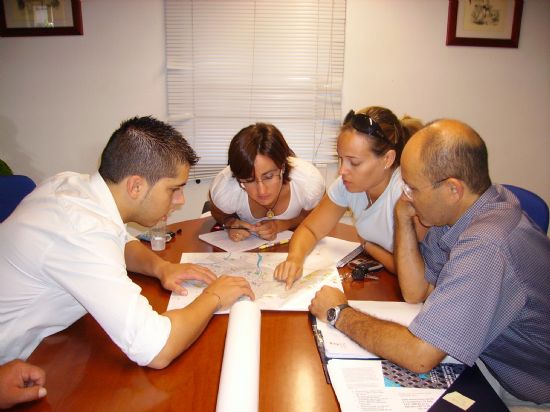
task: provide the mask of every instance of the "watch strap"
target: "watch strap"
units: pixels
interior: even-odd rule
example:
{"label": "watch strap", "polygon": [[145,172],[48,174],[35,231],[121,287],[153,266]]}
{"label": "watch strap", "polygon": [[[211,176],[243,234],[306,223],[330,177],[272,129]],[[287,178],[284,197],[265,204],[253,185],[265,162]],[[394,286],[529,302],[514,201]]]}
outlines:
{"label": "watch strap", "polygon": [[346,303],[345,303],[332,308],[335,312],[335,316],[334,319],[329,321],[329,323],[333,326],[335,326],[336,323],[339,318],[341,311],[345,309],[346,308],[350,307],[350,305]]}

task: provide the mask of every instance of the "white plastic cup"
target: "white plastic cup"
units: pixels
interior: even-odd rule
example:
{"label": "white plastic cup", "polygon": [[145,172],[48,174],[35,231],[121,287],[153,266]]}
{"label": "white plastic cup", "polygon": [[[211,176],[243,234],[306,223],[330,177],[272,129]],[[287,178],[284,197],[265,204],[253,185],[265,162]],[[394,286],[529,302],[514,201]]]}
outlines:
{"label": "white plastic cup", "polygon": [[156,224],[150,228],[150,239],[151,247],[153,251],[161,251],[165,249],[166,243],[166,220],[162,219]]}

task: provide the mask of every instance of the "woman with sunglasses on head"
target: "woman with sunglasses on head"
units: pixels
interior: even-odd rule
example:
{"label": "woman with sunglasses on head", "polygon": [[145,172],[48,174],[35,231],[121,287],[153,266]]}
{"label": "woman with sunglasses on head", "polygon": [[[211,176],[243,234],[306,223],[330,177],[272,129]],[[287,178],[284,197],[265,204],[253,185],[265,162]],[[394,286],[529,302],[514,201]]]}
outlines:
{"label": "woman with sunglasses on head", "polygon": [[212,215],[228,232],[230,238],[235,241],[240,241],[254,235],[266,240],[274,240],[279,232],[296,227],[319,202],[325,191],[324,179],[314,165],[296,157],[287,144],[280,131],[273,124],[257,123],[242,129],[236,134],[230,143],[228,151],[228,166],[217,175],[212,183],[209,194]]}
{"label": "woman with sunglasses on head", "polygon": [[304,260],[317,242],[328,234],[340,220],[348,208],[351,210],[357,232],[364,241],[363,245],[367,253],[384,265],[388,271],[395,273],[395,265],[393,257],[393,240],[394,226],[393,213],[395,204],[402,194],[402,183],[399,160],[408,133],[405,132],[398,118],[387,108],[372,106],[358,112],[350,111],[343,122],[337,141],[337,148],[339,163],[339,176],[331,185],[320,203],[296,230],[291,240],[287,259],[276,267],[274,278],[285,282],[288,289],[302,274]]}

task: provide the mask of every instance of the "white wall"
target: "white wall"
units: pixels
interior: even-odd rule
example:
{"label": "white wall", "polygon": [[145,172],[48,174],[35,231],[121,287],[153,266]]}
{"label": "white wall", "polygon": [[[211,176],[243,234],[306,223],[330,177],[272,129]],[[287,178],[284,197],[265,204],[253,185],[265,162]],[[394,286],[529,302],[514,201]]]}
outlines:
{"label": "white wall", "polygon": [[[399,117],[405,113],[428,120],[440,117],[453,117],[467,122],[477,129],[488,144],[493,180],[521,185],[538,193],[550,203],[550,111],[550,10],[547,0],[525,0],[519,49],[445,47],[447,2],[442,0],[348,0],[343,110],[375,104],[390,107]],[[90,173],[96,169],[99,155],[109,136],[122,120],[135,115],[152,115],[166,120],[166,100],[164,62],[163,0],[83,0],[84,36],[0,38],[0,156],[17,173],[28,175],[37,181],[65,169]],[[198,217],[206,196],[208,181],[197,184],[190,182],[186,190],[187,203],[174,220]]]}
{"label": "white wall", "polygon": [[442,117],[451,117],[464,121],[474,127],[486,141],[489,150],[490,170],[493,181],[518,185],[536,192],[550,204],[550,73],[550,8],[548,0],[525,0],[519,45],[519,49],[452,46],[445,46],[447,18],[447,2],[438,0],[348,0],[344,96],[344,108],[358,108],[375,103],[389,107],[399,116],[407,113],[427,121]]}

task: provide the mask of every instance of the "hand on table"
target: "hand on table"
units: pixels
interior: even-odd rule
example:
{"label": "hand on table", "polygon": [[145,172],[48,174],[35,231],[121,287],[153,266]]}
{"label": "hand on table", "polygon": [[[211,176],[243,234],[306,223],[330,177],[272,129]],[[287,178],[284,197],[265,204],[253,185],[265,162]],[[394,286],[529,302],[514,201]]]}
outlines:
{"label": "hand on table", "polygon": [[328,309],[339,305],[347,303],[347,299],[342,291],[338,289],[328,286],[324,286],[318,291],[317,291],[308,308],[311,313],[318,318],[327,323],[327,318],[326,318]]}
{"label": "hand on table", "polygon": [[26,402],[42,398],[46,395],[47,391],[44,387],[45,381],[45,372],[41,368],[17,359],[0,366],[0,409],[10,408],[14,405],[22,402]]}
{"label": "hand on table", "polygon": [[275,240],[279,231],[278,225],[276,220],[264,220],[259,222],[254,225],[254,230],[260,238],[269,241]]}
{"label": "hand on table", "polygon": [[255,226],[249,223],[236,219],[229,224],[224,225],[225,229],[227,229],[229,238],[234,241],[237,242],[244,240],[252,236],[256,235],[256,230]]}
{"label": "hand on table", "polygon": [[208,268],[196,264],[188,263],[182,263],[178,264],[168,262],[162,267],[161,274],[159,278],[164,288],[180,295],[187,295],[187,290],[180,284],[186,280],[197,280],[209,285],[217,279],[216,275]]}
{"label": "hand on table", "polygon": [[209,293],[219,297],[218,310],[228,308],[238,299],[242,296],[248,296],[251,300],[255,300],[255,296],[248,282],[245,278],[237,276],[222,275],[205,289],[204,289],[203,293]]}
{"label": "hand on table", "polygon": [[285,286],[287,290],[291,288],[294,282],[302,276],[303,268],[303,263],[292,259],[287,259],[276,266],[274,273],[274,278],[279,281],[285,282]]}

